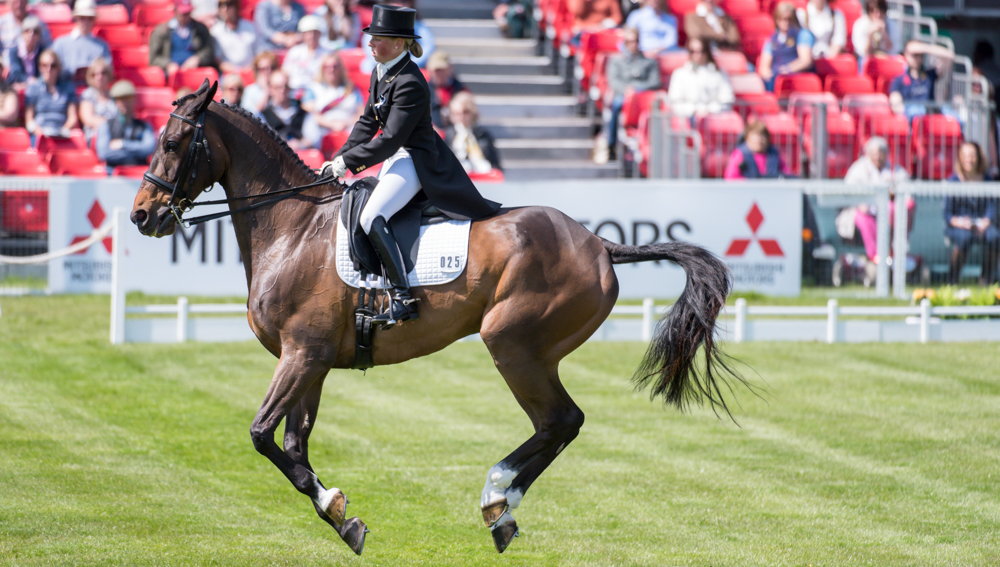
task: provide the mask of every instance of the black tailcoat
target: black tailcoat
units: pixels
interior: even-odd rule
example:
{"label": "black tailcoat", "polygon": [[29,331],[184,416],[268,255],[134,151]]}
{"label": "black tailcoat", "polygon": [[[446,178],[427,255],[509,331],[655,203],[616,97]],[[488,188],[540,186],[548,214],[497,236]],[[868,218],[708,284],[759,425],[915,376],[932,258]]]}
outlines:
{"label": "black tailcoat", "polygon": [[387,71],[381,80],[377,80],[377,71],[372,72],[368,103],[343,148],[338,152],[350,172],[357,174],[376,164],[384,162],[403,147],[409,152],[424,192],[432,204],[452,218],[460,220],[475,219],[490,215],[500,208],[499,204],[482,197],[449,147],[433,129],[431,119],[430,89],[419,68],[408,55]]}

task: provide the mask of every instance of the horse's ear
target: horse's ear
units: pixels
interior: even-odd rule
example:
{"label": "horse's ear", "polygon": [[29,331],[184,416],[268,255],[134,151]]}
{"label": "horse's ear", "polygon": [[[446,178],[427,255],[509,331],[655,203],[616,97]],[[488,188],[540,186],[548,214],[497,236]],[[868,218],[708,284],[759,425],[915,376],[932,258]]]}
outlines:
{"label": "horse's ear", "polygon": [[[198,90],[201,101],[199,109],[199,113],[205,111],[214,98],[218,88],[218,81],[213,81],[210,85],[207,78],[203,81],[203,85]],[[203,91],[205,94],[201,94]]]}

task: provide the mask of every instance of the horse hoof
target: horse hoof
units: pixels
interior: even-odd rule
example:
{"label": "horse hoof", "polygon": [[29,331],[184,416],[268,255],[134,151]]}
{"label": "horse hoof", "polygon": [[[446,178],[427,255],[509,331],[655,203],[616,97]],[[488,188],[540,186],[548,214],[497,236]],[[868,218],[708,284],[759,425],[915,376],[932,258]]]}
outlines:
{"label": "horse hoof", "polygon": [[505,498],[481,508],[486,527],[491,527],[501,518],[504,513],[508,511],[508,504]]}
{"label": "horse hoof", "polygon": [[513,538],[519,536],[519,531],[515,520],[510,514],[505,512],[497,522],[491,529],[491,532],[497,551],[502,554],[506,549]]}
{"label": "horse hoof", "polygon": [[363,552],[366,536],[369,531],[364,523],[359,518],[355,517],[348,520],[343,526],[341,530],[340,535],[343,540],[359,557]]}
{"label": "horse hoof", "polygon": [[328,495],[324,499],[328,499],[324,511],[337,526],[343,526],[346,516],[346,506],[348,501],[343,493],[339,489],[333,488],[328,491]]}

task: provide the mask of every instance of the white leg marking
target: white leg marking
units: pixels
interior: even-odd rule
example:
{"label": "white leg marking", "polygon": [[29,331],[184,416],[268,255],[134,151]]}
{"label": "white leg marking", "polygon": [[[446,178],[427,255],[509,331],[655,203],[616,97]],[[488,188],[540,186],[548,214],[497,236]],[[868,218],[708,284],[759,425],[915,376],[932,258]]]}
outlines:
{"label": "white leg marking", "polygon": [[322,511],[323,509],[324,513],[327,510],[335,495],[340,492],[338,488],[332,488],[327,490],[320,490],[320,494],[318,498],[315,499],[315,501]]}
{"label": "white leg marking", "polygon": [[505,498],[505,491],[517,475],[517,471],[507,469],[501,465],[496,465],[489,470],[481,499],[481,508],[501,500]]}
{"label": "white leg marking", "polygon": [[523,497],[523,493],[521,489],[514,489],[505,491],[505,496],[507,500],[509,509],[512,510],[516,509],[520,504]]}

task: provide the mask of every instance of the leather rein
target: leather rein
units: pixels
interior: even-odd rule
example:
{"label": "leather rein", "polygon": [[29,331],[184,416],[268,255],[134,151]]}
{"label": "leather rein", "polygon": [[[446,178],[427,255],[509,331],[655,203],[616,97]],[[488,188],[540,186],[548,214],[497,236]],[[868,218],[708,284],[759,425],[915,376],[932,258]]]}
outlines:
{"label": "leather rein", "polygon": [[[256,209],[291,197],[309,188],[330,184],[336,179],[331,175],[309,184],[262,194],[195,203],[190,200],[187,189],[192,185],[197,174],[202,152],[210,165],[211,161],[207,140],[203,131],[207,109],[202,111],[196,122],[190,119],[172,112],[169,116],[180,120],[194,127],[194,137],[190,145],[174,182],[172,183],[148,171],[143,175],[143,179],[170,193],[169,208],[178,224],[186,228],[209,221]],[[272,198],[237,209],[186,219],[182,215],[198,206],[226,204],[267,195],[278,195]],[[209,186],[204,192],[209,192],[213,187]],[[334,200],[343,196],[333,196]]]}

